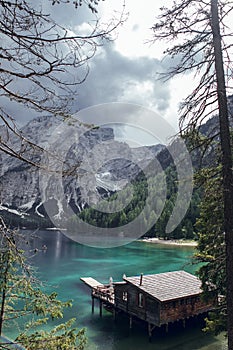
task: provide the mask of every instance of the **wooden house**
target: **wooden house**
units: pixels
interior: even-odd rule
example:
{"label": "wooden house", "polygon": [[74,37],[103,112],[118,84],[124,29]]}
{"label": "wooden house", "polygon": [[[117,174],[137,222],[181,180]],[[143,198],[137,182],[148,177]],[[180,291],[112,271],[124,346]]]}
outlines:
{"label": "wooden house", "polygon": [[130,328],[132,327],[133,318],[145,321],[148,325],[149,338],[151,338],[153,329],[160,326],[165,325],[181,320],[185,325],[185,320],[191,317],[206,313],[214,308],[214,300],[210,302],[205,302],[201,296],[202,292],[201,285],[201,281],[195,276],[184,271],[169,272],[156,274],[144,275],[129,277],[124,276],[122,282],[114,282],[109,285],[102,284],[90,277],[80,279],[92,289],[92,312],[94,312],[94,300],[99,299],[100,315],[101,317],[103,304],[108,310],[113,311],[115,318],[118,313],[123,312],[129,316]]}
{"label": "wooden house", "polygon": [[124,283],[114,283],[115,308],[124,311],[129,314],[154,325],[159,326],[180,320],[180,319],[184,320],[193,316],[205,313],[213,307],[213,303],[207,303],[202,300],[201,295],[202,293],[200,280],[195,276],[184,271],[176,271],[170,272],[142,276],[124,277]]}

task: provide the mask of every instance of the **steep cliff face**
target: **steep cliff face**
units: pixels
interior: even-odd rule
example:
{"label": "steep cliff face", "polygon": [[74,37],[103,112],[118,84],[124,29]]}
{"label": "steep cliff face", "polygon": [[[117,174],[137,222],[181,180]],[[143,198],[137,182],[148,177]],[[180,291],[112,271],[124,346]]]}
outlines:
{"label": "steep cliff face", "polygon": [[[113,193],[124,188],[126,184],[137,176],[141,169],[144,169],[154,156],[163,170],[173,164],[172,156],[167,148],[162,145],[135,148],[131,149],[126,143],[120,143],[114,140],[114,131],[110,128],[95,128],[91,129],[86,126],[80,125],[76,128],[78,136],[76,140],[70,141],[69,135],[60,131],[59,126],[63,123],[59,118],[48,116],[43,116],[28,123],[21,131],[23,135],[42,148],[32,149],[25,143],[8,133],[4,127],[0,125],[1,140],[6,141],[12,148],[21,153],[33,162],[44,163],[45,154],[43,148],[51,150],[50,145],[53,144],[54,159],[56,159],[56,151],[63,156],[61,165],[62,175],[61,185],[62,191],[57,189],[58,184],[48,171],[44,181],[40,182],[39,170],[23,162],[4,153],[0,153],[0,212],[8,215],[15,216],[13,223],[17,223],[17,218],[24,218],[25,222],[31,218],[43,220],[48,217],[44,207],[47,202],[51,202],[54,209],[54,215],[62,217],[62,210],[69,205],[75,212],[79,212],[91,204],[98,203],[98,199],[108,197]],[[201,126],[199,130],[202,134],[214,138],[215,144],[210,145],[203,158],[202,150],[196,149],[191,151],[193,167],[215,165],[218,161],[216,147],[219,141],[218,116],[214,116]],[[233,96],[229,96],[228,101],[231,128],[233,125]],[[72,125],[73,120],[66,120],[67,125]]]}
{"label": "steep cliff face", "polygon": [[[125,143],[120,143],[114,140],[114,133],[112,128],[98,128],[92,129],[82,126],[78,126],[78,140],[69,144],[68,136],[62,134],[56,143],[51,139],[55,133],[59,133],[60,120],[54,117],[40,117],[28,123],[22,130],[22,135],[41,147],[51,151],[50,145],[53,144],[52,151],[64,153],[62,167],[62,194],[57,189],[56,179],[48,172],[48,180],[41,181],[40,170],[15,158],[10,157],[3,153],[0,160],[1,169],[0,188],[0,211],[28,218],[29,215],[40,218],[47,217],[43,206],[49,201],[53,201],[54,215],[62,215],[61,208],[64,208],[64,201],[76,212],[80,211],[91,203],[96,203],[101,198],[108,196],[112,193],[121,189],[145,167],[152,157],[157,155],[164,147],[160,145],[132,149]],[[20,151],[32,161],[43,164],[46,153],[39,149],[32,150],[15,138],[5,134],[13,148]],[[6,132],[2,129],[2,135]]]}

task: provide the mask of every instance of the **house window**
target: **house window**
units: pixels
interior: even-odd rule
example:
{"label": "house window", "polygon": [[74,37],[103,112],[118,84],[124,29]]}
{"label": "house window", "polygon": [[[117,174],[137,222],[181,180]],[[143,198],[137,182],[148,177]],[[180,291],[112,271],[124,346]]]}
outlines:
{"label": "house window", "polygon": [[127,291],[123,291],[122,300],[126,302],[127,302],[128,296],[128,295]]}
{"label": "house window", "polygon": [[144,295],[141,293],[139,293],[138,296],[138,306],[142,308],[144,307]]}

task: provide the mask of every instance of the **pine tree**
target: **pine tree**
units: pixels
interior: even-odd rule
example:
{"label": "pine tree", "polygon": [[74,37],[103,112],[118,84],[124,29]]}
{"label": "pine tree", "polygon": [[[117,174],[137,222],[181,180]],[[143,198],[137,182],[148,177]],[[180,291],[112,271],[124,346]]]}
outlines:
{"label": "pine tree", "polygon": [[197,262],[201,262],[202,264],[198,271],[198,274],[201,280],[205,298],[212,298],[214,293],[218,299],[217,300],[216,308],[209,316],[206,320],[205,331],[213,331],[216,333],[227,329],[226,298],[226,265],[225,242],[225,238],[223,224],[223,201],[222,186],[221,165],[217,168],[203,169],[197,177],[199,181],[203,182],[204,192],[200,208],[200,216],[196,223],[196,227],[198,232],[198,241],[197,252],[195,255]]}
{"label": "pine tree", "polygon": [[226,282],[227,320],[228,345],[229,350],[233,350],[233,184],[232,157],[227,99],[228,83],[232,75],[232,67],[229,63],[230,51],[232,47],[231,40],[232,34],[226,22],[233,9],[231,1],[224,1],[212,0],[208,2],[201,0],[174,1],[170,9],[163,7],[159,22],[153,27],[155,39],[174,40],[175,44],[169,46],[166,52],[171,58],[177,58],[176,63],[167,74],[168,78],[182,73],[195,72],[198,82],[191,93],[185,100],[181,108],[180,127],[182,133],[189,132],[197,129],[205,119],[217,112],[219,116],[219,137],[221,146],[222,182],[221,188],[223,203],[223,213],[222,220],[225,237],[226,271],[226,279],[221,282]]}
{"label": "pine tree", "polygon": [[[22,248],[27,245],[24,236],[18,232],[7,228],[1,220],[0,241],[0,336],[7,327],[8,324],[12,325],[20,320],[24,322],[24,327],[17,337],[15,341],[21,344],[30,350],[43,349],[49,350],[56,349],[73,350],[71,349],[83,350],[86,342],[85,332],[84,329],[77,330],[74,326],[75,319],[71,319],[65,323],[60,323],[51,330],[47,331],[43,330],[43,326],[49,321],[63,319],[63,309],[72,306],[71,301],[63,302],[57,299],[57,293],[46,294],[43,289],[40,282],[35,276],[32,266],[29,265],[27,256],[29,253],[34,254],[39,253],[37,248],[33,252],[25,251]],[[8,348],[8,344],[4,344],[4,349]]]}

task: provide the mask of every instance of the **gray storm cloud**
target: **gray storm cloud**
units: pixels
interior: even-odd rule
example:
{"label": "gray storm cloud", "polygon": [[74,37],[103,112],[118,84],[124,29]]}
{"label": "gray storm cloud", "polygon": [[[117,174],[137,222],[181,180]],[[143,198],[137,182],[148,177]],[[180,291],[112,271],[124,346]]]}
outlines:
{"label": "gray storm cloud", "polygon": [[138,104],[162,112],[168,108],[170,95],[168,83],[163,83],[157,80],[158,76],[158,72],[164,71],[164,67],[162,62],[156,59],[147,57],[127,57],[116,51],[113,44],[109,44],[101,48],[101,52],[90,62],[90,71],[89,75],[84,83],[80,85],[77,105],[79,109],[102,103],[115,102],[125,102]]}
{"label": "gray storm cloud", "polygon": [[[166,63],[150,57],[129,57],[125,56],[115,49],[114,42],[110,42],[99,48],[96,54],[89,62],[90,71],[84,83],[77,85],[78,95],[76,99],[70,103],[70,112],[74,113],[82,109],[98,104],[113,102],[119,102],[132,103],[152,109],[162,114],[169,108],[170,92],[169,87],[169,83],[163,83],[157,80],[158,76],[158,72],[164,72]],[[62,4],[53,6],[47,1],[42,1],[40,5],[39,1],[37,6],[42,6],[44,12],[49,14],[62,25],[70,29],[77,28],[84,23],[88,22],[92,16],[91,12],[84,6],[77,10],[71,4],[67,5]],[[1,105],[16,119],[17,123],[21,126],[38,115],[35,111],[2,97],[0,101]],[[29,82],[25,81],[19,84],[18,88],[21,90],[26,90]],[[74,68],[74,72],[73,76],[77,75],[77,69],[80,69],[80,78],[83,74],[82,68]]]}
{"label": "gray storm cloud", "polygon": [[[114,48],[114,44],[108,44],[100,48],[96,56],[89,62],[90,70],[89,74],[84,82],[78,86],[78,95],[72,103],[71,110],[74,113],[79,110],[98,104],[113,102],[119,102],[132,103],[152,109],[162,114],[169,106],[170,92],[169,87],[169,83],[163,83],[157,80],[159,72],[163,71],[165,68],[163,63],[156,59],[145,57],[127,57],[123,55]],[[22,125],[37,116],[35,112],[24,108],[21,104],[20,108],[9,100],[9,110],[16,115],[16,120]],[[4,105],[7,108],[8,102],[5,98]]]}

